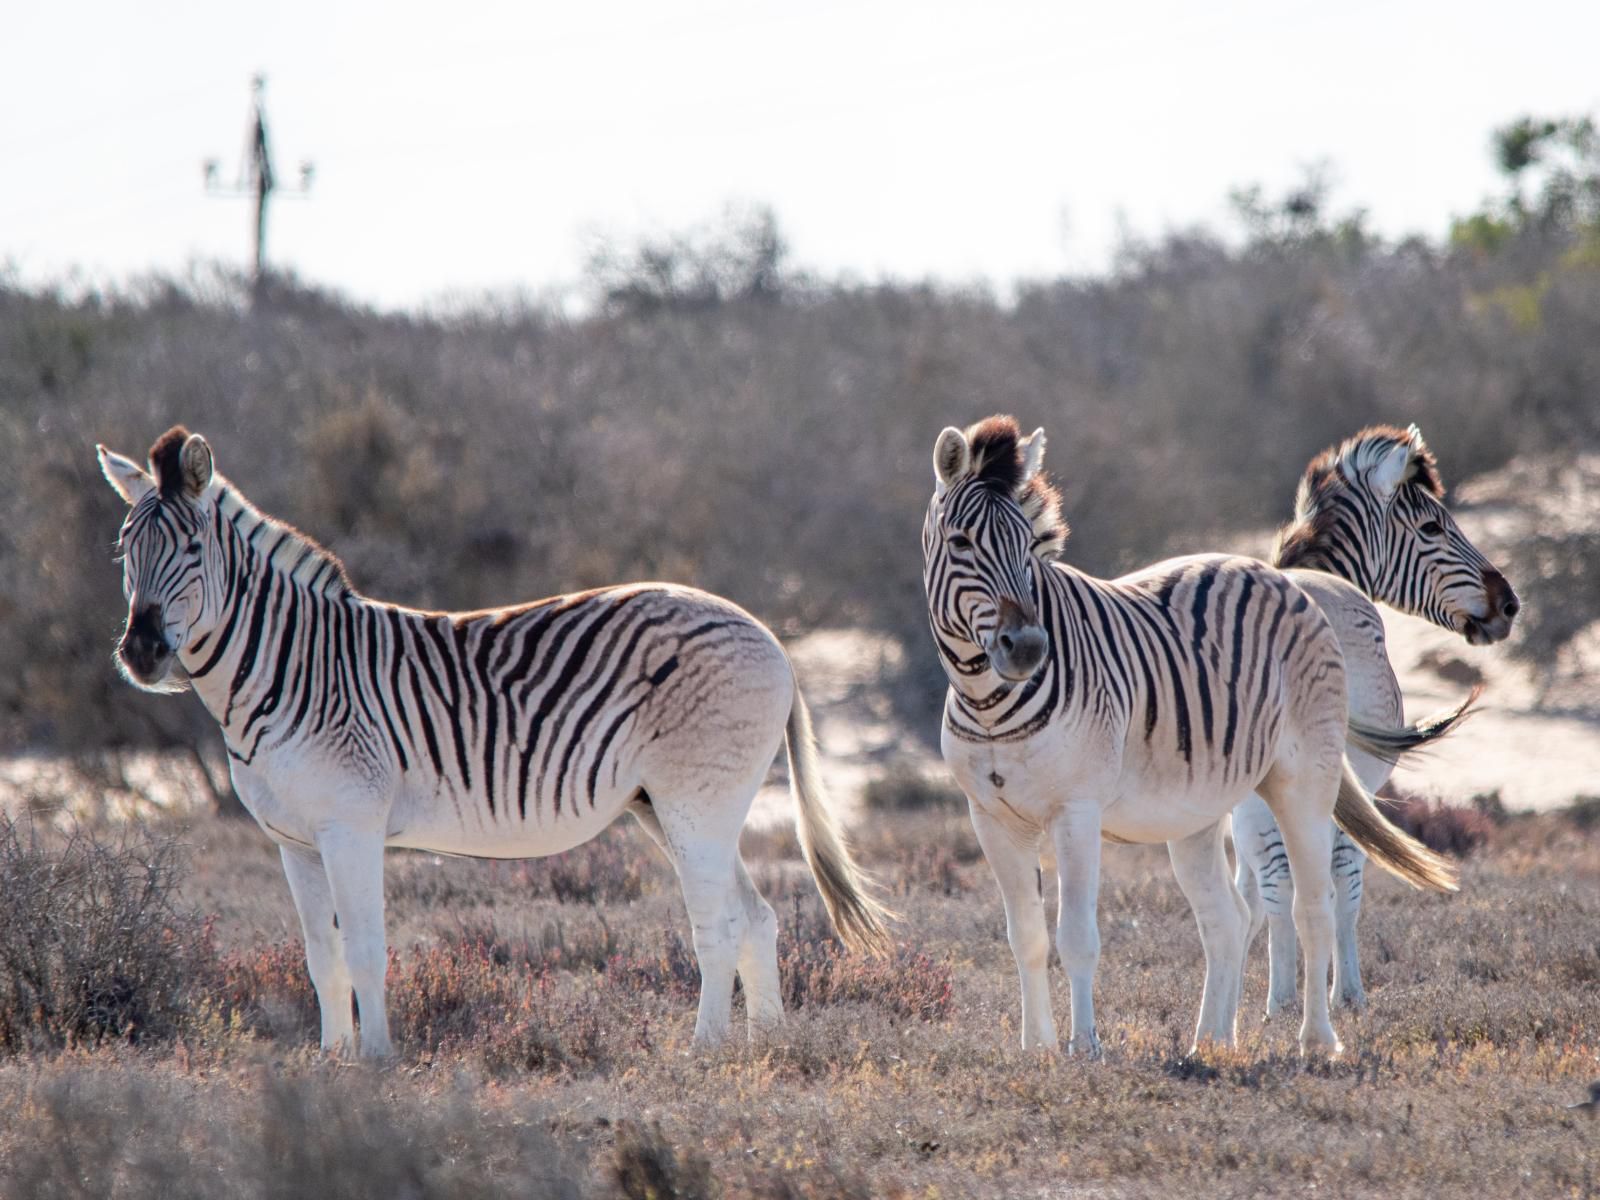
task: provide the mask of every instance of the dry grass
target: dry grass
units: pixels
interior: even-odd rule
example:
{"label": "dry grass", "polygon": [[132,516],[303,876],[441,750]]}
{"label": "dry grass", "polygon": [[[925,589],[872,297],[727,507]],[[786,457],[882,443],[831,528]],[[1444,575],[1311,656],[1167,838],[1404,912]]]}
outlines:
{"label": "dry grass", "polygon": [[[216,978],[174,1040],[20,1052],[0,1061],[0,1197],[118,1195],[1068,1196],[1251,1195],[1286,1189],[1340,1195],[1595,1195],[1600,1181],[1590,1153],[1600,1126],[1566,1107],[1600,1071],[1600,833],[1562,816],[1507,820],[1466,860],[1460,897],[1420,896],[1384,878],[1372,879],[1362,929],[1371,1010],[1339,1020],[1347,1054],[1331,1066],[1298,1062],[1292,1022],[1263,1027],[1264,963],[1252,964],[1240,1048],[1193,1063],[1182,1059],[1198,1000],[1202,960],[1192,921],[1159,850],[1107,847],[1101,913],[1104,953],[1097,998],[1107,1058],[1100,1063],[1022,1053],[1016,1046],[1016,985],[997,898],[963,820],[937,811],[896,814],[860,837],[864,857],[891,884],[907,917],[893,964],[863,964],[834,950],[783,833],[748,837],[746,851],[780,910],[789,1019],[779,1033],[705,1053],[691,1050],[695,980],[672,876],[640,832],[624,826],[567,861],[501,865],[396,855],[390,862],[391,1014],[403,1052],[382,1070],[322,1061],[286,887],[260,833],[209,818],[184,830],[193,862],[177,907],[214,915]],[[580,899],[556,899],[553,879],[617,874]],[[953,865],[955,884],[903,879],[932,857]]]}

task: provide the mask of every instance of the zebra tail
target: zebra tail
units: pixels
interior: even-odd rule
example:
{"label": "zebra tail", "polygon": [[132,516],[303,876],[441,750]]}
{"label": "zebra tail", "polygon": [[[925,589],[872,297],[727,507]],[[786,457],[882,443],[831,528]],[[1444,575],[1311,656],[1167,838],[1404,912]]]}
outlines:
{"label": "zebra tail", "polygon": [[1335,823],[1370,857],[1385,869],[1415,887],[1448,892],[1458,891],[1458,872],[1452,864],[1397,827],[1385,817],[1358,778],[1346,756],[1333,816]]}
{"label": "zebra tail", "polygon": [[1478,683],[1465,700],[1455,707],[1435,713],[1416,722],[1394,729],[1367,725],[1355,718],[1349,720],[1347,737],[1349,743],[1375,758],[1393,764],[1407,753],[1427,748],[1456,730],[1475,711],[1474,707],[1484,691],[1484,685]]}
{"label": "zebra tail", "polygon": [[832,813],[821,779],[814,732],[807,706],[796,681],[794,699],[786,730],[786,745],[792,793],[796,805],[799,842],[834,927],[848,948],[877,955],[887,954],[893,945],[885,922],[898,917],[870,895],[872,880],[854,861]]}

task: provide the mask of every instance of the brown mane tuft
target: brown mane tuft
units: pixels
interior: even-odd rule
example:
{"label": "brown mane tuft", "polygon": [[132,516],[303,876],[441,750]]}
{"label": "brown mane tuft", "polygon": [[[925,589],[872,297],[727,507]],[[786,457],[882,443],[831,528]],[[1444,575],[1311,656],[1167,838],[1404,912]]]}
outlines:
{"label": "brown mane tuft", "polygon": [[1062,550],[1071,530],[1061,514],[1061,496],[1042,470],[1026,483],[1022,483],[1025,466],[1021,429],[1013,416],[997,414],[970,426],[965,433],[971,452],[970,475],[994,491],[1014,498],[1033,526],[1037,552],[1046,557],[1054,557]]}
{"label": "brown mane tuft", "polygon": [[971,475],[996,490],[1009,495],[1014,493],[1021,482],[1024,463],[1020,447],[1021,431],[1014,417],[996,414],[968,428],[967,438],[971,451]]}
{"label": "brown mane tuft", "polygon": [[169,500],[181,495],[184,489],[181,464],[182,448],[191,435],[182,424],[174,426],[159,437],[151,447],[148,457],[151,470],[157,481],[162,499]]}
{"label": "brown mane tuft", "polygon": [[[1347,440],[1316,455],[1308,465],[1297,490],[1294,519],[1279,530],[1271,560],[1279,569],[1320,566],[1320,550],[1337,517],[1336,510],[1328,501],[1335,493],[1356,487],[1344,473],[1341,465],[1349,461],[1357,468],[1357,473],[1397,445],[1411,445],[1411,432],[1389,425],[1367,427]],[[1403,487],[1417,486],[1441,501],[1446,493],[1432,450],[1412,448]]]}

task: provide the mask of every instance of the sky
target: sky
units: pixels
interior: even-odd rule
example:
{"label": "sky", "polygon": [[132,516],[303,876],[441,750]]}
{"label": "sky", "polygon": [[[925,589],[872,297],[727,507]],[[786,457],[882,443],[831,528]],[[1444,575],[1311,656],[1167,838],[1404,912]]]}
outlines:
{"label": "sky", "polygon": [[712,223],[731,206],[770,205],[799,265],[827,276],[990,283],[1105,270],[1123,233],[1146,237],[1199,223],[1227,229],[1229,189],[1256,182],[1279,194],[1326,162],[1336,209],[1365,207],[1380,234],[1436,236],[1499,187],[1488,148],[1491,129],[1521,114],[1600,114],[1600,3],[1480,3],[1119,0],[1102,4],[946,3],[924,0],[511,3],[297,0],[247,6],[224,0],[13,5],[0,38],[0,269],[23,281],[117,281],[213,259],[245,266],[252,250],[249,201],[205,194],[201,163],[214,157],[231,183],[244,152],[252,76],[262,72],[277,175],[293,184],[303,158],[316,163],[311,193],[272,202],[268,261],[360,301],[392,309],[571,287],[597,239],[617,244]]}

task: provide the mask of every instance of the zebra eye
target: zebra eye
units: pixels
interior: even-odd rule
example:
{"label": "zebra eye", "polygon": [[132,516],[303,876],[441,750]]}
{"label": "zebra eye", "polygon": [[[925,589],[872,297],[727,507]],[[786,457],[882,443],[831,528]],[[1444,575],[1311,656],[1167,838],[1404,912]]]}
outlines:
{"label": "zebra eye", "polygon": [[185,548],[186,553],[193,554],[198,554],[201,549],[201,542],[197,539],[191,540]]}
{"label": "zebra eye", "polygon": [[1431,520],[1424,523],[1418,527],[1418,532],[1424,536],[1429,537],[1437,537],[1443,534],[1443,527],[1439,522]]}
{"label": "zebra eye", "polygon": [[948,544],[951,549],[960,552],[966,552],[973,549],[973,544],[970,539],[963,535],[958,533],[951,535],[948,539]]}

